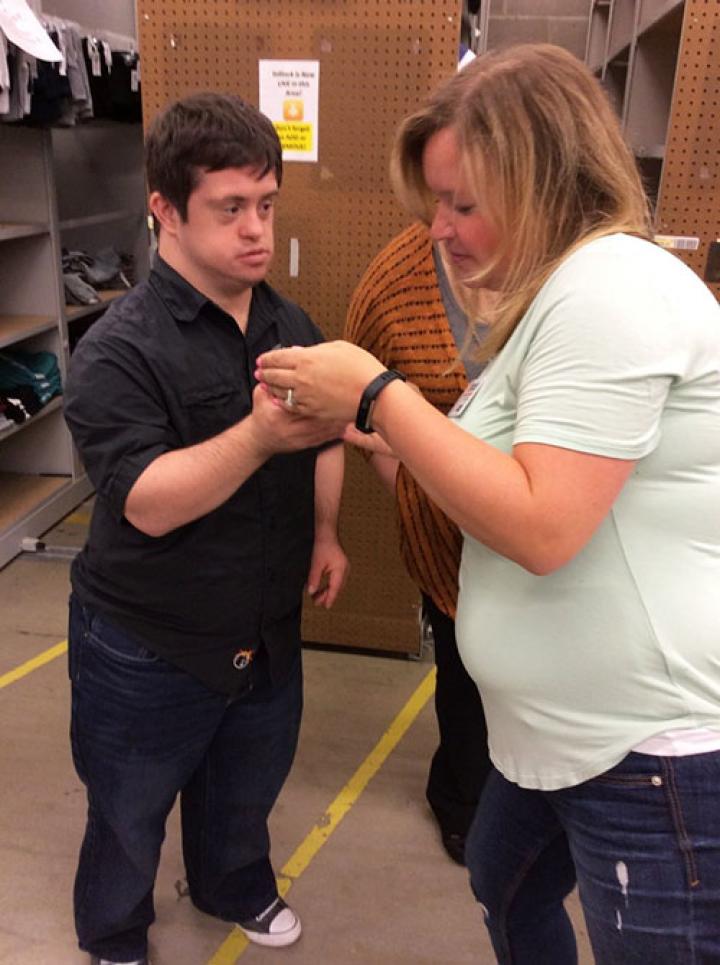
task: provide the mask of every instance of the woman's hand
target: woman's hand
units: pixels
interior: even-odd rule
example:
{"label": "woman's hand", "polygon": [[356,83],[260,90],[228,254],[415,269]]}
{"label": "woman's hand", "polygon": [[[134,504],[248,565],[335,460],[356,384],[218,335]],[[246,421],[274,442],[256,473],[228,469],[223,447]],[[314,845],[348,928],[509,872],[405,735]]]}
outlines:
{"label": "woman's hand", "polygon": [[295,347],[271,351],[259,357],[256,378],[265,385],[278,402],[289,411],[299,414],[354,422],[361,395],[368,384],[386,368],[373,356],[358,346],[344,341],[333,341],[309,347]]}

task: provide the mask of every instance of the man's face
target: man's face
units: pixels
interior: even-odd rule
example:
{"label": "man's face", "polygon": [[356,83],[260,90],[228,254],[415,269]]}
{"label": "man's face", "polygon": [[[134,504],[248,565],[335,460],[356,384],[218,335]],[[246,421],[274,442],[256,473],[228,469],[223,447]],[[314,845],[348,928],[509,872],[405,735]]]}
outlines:
{"label": "man's face", "polygon": [[201,173],[197,185],[189,197],[186,222],[176,221],[176,241],[192,284],[209,294],[217,292],[233,296],[264,279],[271,263],[274,247],[273,226],[275,201],[278,191],[275,173],[269,172],[260,178],[257,168],[241,167]]}

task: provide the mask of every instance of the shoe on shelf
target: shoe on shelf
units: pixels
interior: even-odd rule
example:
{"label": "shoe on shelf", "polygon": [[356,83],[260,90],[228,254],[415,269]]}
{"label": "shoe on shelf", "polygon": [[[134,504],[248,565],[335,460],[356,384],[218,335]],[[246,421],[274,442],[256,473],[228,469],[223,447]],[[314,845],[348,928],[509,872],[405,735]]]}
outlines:
{"label": "shoe on shelf", "polygon": [[281,947],[293,944],[301,935],[301,925],[300,920],[290,907],[278,896],[263,912],[253,918],[238,922],[239,926],[249,940],[257,944],[272,947]]}
{"label": "shoe on shelf", "polygon": [[452,860],[459,865],[465,866],[465,847],[466,835],[461,833],[441,830],[441,837],[443,845],[447,853]]}

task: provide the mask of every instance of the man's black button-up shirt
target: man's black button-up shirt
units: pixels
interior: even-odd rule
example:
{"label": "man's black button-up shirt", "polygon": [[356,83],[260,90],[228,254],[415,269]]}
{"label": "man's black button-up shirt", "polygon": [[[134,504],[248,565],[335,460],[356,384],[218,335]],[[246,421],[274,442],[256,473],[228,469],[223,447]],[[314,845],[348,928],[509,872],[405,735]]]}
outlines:
{"label": "man's black button-up shirt", "polygon": [[72,585],[80,600],[138,635],[148,647],[218,691],[233,694],[245,689],[240,651],[266,649],[273,679],[282,680],[299,647],[300,608],[314,536],[314,450],[272,457],[223,504],[205,516],[156,539],[135,529],[122,515],[129,491],[147,466],[161,454],[208,440],[250,413],[257,356],[277,345],[309,345],[323,340],[319,330],[304,312],[264,283],[254,287],[246,336],[233,319],[158,258],[149,278],[115,303],[82,339],[72,357],[65,395],[65,412],[72,434],[97,494],[88,542],[72,566]]}

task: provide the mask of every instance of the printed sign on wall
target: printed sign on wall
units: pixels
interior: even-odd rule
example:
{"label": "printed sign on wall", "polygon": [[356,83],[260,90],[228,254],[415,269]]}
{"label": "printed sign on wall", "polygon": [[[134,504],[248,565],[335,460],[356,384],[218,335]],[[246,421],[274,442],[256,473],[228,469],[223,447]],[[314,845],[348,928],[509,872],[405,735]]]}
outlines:
{"label": "printed sign on wall", "polygon": [[284,161],[316,162],[318,158],[318,125],[319,61],[310,61],[259,60],[259,108],[274,124],[282,145]]}

